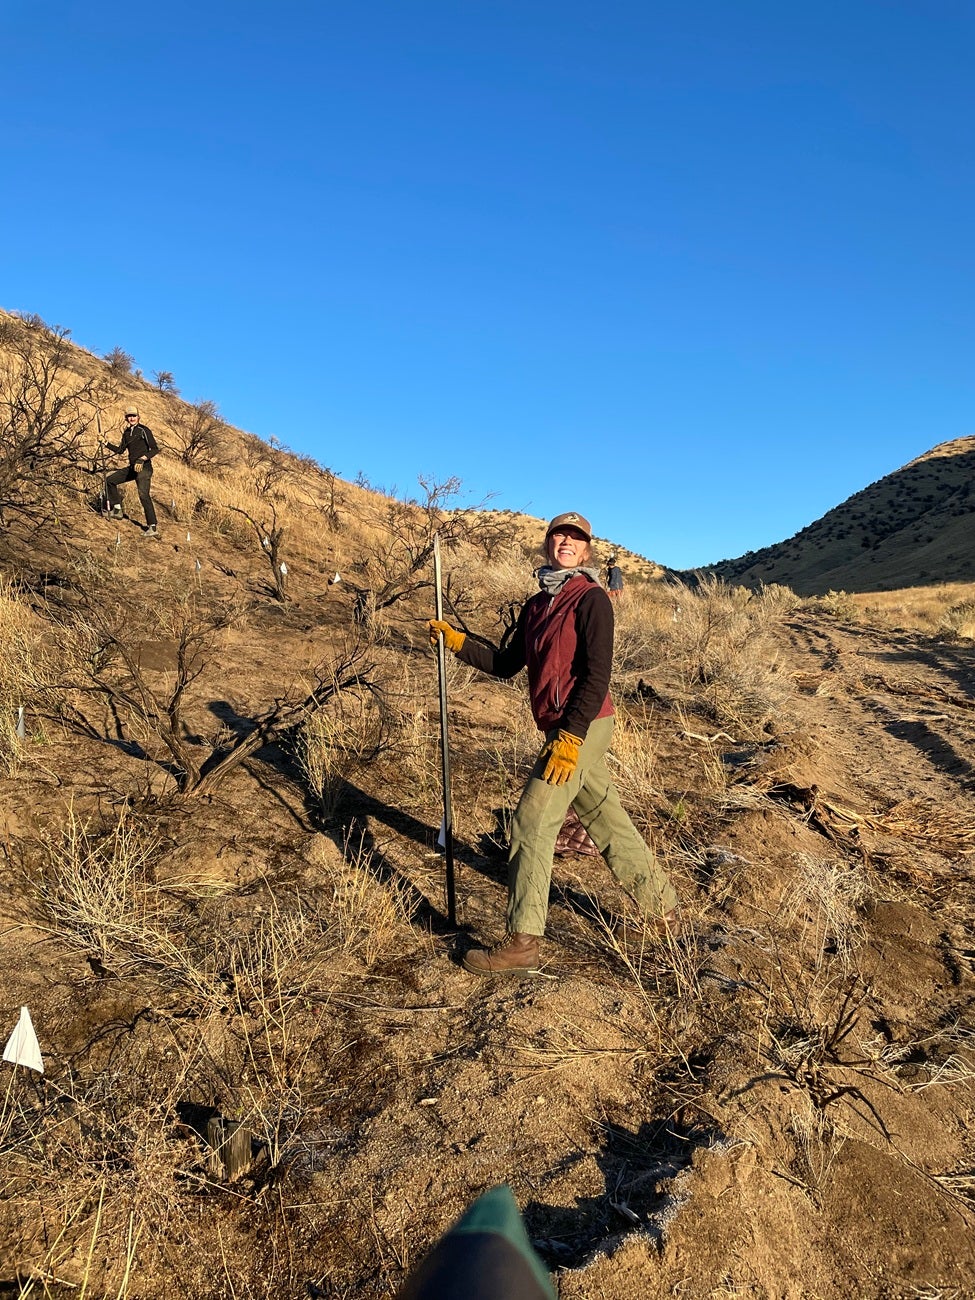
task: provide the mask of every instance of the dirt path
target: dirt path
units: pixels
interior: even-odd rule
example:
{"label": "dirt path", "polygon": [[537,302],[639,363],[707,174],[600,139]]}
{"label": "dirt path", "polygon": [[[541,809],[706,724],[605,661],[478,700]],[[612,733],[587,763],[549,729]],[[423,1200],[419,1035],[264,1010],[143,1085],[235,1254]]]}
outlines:
{"label": "dirt path", "polygon": [[975,652],[970,645],[942,644],[909,632],[881,633],[865,627],[792,616],[781,628],[782,649],[801,696],[800,713],[805,716],[811,733],[827,743],[851,790],[859,790],[867,801],[889,805],[905,798],[931,799],[965,805],[975,815],[971,793],[975,780]]}

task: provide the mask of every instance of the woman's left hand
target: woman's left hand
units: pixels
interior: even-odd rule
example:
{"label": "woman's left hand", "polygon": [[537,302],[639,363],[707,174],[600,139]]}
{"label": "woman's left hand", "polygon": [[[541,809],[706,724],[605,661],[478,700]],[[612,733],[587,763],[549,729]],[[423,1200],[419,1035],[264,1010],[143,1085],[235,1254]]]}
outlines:
{"label": "woman's left hand", "polygon": [[548,742],[541,755],[547,760],[541,776],[548,784],[564,785],[575,772],[583,739],[560,729],[553,740]]}

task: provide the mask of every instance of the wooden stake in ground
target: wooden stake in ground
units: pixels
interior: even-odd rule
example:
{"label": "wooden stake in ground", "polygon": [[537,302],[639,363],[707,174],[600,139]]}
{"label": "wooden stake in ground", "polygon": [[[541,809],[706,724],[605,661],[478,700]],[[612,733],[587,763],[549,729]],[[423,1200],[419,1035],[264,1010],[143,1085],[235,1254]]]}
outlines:
{"label": "wooden stake in ground", "polygon": [[[451,926],[456,926],[456,907],[453,850],[449,747],[447,713],[446,654],[444,639],[442,633],[438,636],[437,656],[439,687],[443,797],[443,822],[442,835],[445,859],[446,900],[448,921]],[[438,620],[443,620],[443,607],[439,534],[434,536],[434,563],[435,613]]]}

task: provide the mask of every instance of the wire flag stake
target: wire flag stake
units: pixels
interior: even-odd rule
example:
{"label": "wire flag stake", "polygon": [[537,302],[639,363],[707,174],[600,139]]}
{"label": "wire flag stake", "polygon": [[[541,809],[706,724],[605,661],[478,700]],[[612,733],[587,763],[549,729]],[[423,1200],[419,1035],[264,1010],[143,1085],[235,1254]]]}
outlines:
{"label": "wire flag stake", "polygon": [[[443,634],[439,633],[437,645],[437,657],[439,688],[443,796],[443,821],[440,841],[444,847],[447,916],[450,926],[456,926],[456,904],[453,851],[453,831],[447,710],[446,665],[446,652]],[[435,613],[438,620],[443,620],[442,582],[439,533],[434,535],[434,561]]]}

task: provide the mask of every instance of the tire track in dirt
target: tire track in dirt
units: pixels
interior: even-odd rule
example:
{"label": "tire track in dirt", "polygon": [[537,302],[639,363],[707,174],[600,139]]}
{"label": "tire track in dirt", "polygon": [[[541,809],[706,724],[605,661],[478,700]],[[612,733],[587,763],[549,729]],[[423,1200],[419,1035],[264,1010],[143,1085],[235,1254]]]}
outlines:
{"label": "tire track in dirt", "polygon": [[798,691],[797,712],[808,734],[844,768],[847,783],[869,800],[892,804],[906,797],[965,802],[975,819],[975,695],[975,652],[966,647],[947,646],[912,633],[881,633],[872,629],[831,622],[828,626],[808,616],[792,616],[782,625],[778,638]]}

